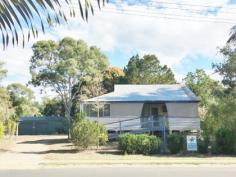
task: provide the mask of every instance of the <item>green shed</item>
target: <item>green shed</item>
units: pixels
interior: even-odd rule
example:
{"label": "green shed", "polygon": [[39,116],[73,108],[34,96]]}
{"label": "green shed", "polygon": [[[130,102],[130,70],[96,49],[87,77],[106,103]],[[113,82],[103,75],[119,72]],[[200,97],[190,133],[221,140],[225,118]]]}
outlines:
{"label": "green shed", "polygon": [[22,117],[19,122],[18,129],[18,135],[43,135],[62,134],[67,134],[68,132],[68,125],[67,120],[63,117],[47,116],[43,116],[41,117]]}

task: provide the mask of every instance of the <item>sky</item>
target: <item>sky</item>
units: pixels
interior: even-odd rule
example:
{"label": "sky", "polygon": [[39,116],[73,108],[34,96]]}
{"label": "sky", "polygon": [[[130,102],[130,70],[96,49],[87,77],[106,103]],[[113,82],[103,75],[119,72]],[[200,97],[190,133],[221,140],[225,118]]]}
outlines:
{"label": "sky", "polygon": [[[76,39],[82,39],[90,45],[96,45],[108,56],[111,66],[117,66],[122,68],[126,66],[131,56],[138,54],[141,56],[147,54],[155,54],[163,65],[166,64],[172,69],[178,82],[181,82],[184,76],[189,72],[193,72],[197,69],[203,69],[214,79],[219,80],[222,78],[212,70],[212,63],[218,63],[223,61],[218,48],[224,46],[229,36],[230,30],[236,20],[236,0],[167,0],[163,1],[153,0],[116,0],[110,0],[110,3],[100,11],[96,10],[94,16],[90,15],[88,23],[84,21],[78,16],[69,20],[67,24],[59,25],[47,30],[45,34],[40,33],[38,39],[31,39],[25,48],[9,46],[5,51],[0,51],[0,61],[3,61],[8,72],[7,78],[3,82],[4,85],[17,82],[25,84],[30,80],[29,65],[29,61],[32,54],[31,46],[37,41],[50,39],[55,40],[59,40],[65,37],[72,37]],[[46,95],[40,93],[40,89],[30,86],[35,92],[37,100]],[[47,95],[54,95],[48,89]],[[74,8],[79,8],[75,3]]]}

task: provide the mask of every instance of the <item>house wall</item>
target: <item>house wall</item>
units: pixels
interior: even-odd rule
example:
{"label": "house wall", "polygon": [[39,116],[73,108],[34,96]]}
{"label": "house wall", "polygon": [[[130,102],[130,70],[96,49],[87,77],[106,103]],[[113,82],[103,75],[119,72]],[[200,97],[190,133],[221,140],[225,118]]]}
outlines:
{"label": "house wall", "polygon": [[166,103],[168,113],[168,117],[174,117],[191,118],[195,118],[199,116],[198,113],[198,103]]}
{"label": "house wall", "polygon": [[[168,117],[168,127],[170,131],[177,130],[181,131],[188,130],[200,130],[200,121],[198,113],[198,103],[166,103],[167,110],[168,114],[167,119]],[[112,122],[118,122],[114,124],[108,125],[107,126],[108,129],[116,129],[120,127],[119,121],[135,118],[137,118],[141,117],[143,107],[144,103],[110,103],[110,117],[101,117],[100,116],[99,121],[105,124],[108,124]],[[126,128],[130,128],[129,124],[136,125],[140,125],[140,120],[138,119],[133,119],[135,120],[122,122],[122,126],[126,126]],[[97,120],[96,117],[92,118],[91,116],[90,120]],[[160,115],[164,115],[161,111],[160,111]],[[160,106],[160,110],[162,105],[158,105],[156,106]],[[155,103],[151,105],[155,106]]]}
{"label": "house wall", "polygon": [[[99,120],[101,122],[106,124],[107,123],[113,122],[130,119],[135,118],[137,118],[141,116],[142,109],[143,107],[143,103],[110,103],[110,117],[103,117],[105,118],[100,117]],[[96,120],[96,118],[90,118],[90,120]],[[141,120],[136,120],[139,121]]]}
{"label": "house wall", "polygon": [[168,112],[168,119],[169,127],[170,131],[177,130],[181,131],[190,130],[200,130],[200,120],[198,112],[198,103],[166,103],[167,108]]}

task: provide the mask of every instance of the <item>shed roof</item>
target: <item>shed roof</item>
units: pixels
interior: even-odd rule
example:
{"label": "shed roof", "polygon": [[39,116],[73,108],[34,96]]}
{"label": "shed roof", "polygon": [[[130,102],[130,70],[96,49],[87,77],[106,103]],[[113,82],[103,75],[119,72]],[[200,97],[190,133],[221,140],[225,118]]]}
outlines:
{"label": "shed roof", "polygon": [[115,85],[114,87],[114,91],[110,93],[106,94],[96,97],[85,100],[85,102],[98,102],[96,101],[105,102],[199,102],[200,100],[189,88],[184,85],[178,84],[170,84],[168,85]]}

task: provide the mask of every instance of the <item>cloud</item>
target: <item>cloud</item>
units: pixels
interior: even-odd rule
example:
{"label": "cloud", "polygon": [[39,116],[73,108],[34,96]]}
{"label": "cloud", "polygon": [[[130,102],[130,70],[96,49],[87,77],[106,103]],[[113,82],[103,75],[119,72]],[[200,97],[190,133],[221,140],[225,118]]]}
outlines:
{"label": "cloud", "polygon": [[[207,65],[204,69],[210,71],[211,69],[208,65],[213,61],[221,61],[217,55],[217,47],[224,45],[228,37],[229,31],[233,24],[229,23],[216,23],[213,21],[220,21],[220,19],[236,19],[236,14],[228,13],[232,7],[236,7],[234,4],[229,4],[227,0],[201,0],[193,2],[191,1],[175,0],[177,1],[164,1],[165,8],[159,9],[154,9],[146,4],[135,4],[131,6],[123,1],[119,1],[119,6],[112,4],[108,5],[100,11],[95,10],[95,15],[89,17],[89,23],[82,21],[80,17],[70,19],[68,23],[60,26],[56,26],[45,35],[40,34],[40,37],[36,40],[31,40],[29,44],[23,49],[19,47],[15,49],[11,47],[0,53],[0,60],[5,62],[8,70],[8,77],[4,84],[19,82],[26,83],[30,78],[29,69],[29,60],[32,53],[31,46],[35,41],[43,39],[52,39],[57,40],[62,38],[68,36],[78,39],[83,39],[90,45],[96,45],[111,57],[111,63],[122,67],[127,64],[129,58],[136,53],[143,54],[152,53],[157,55],[162,64],[166,64],[174,70],[177,80],[180,81],[186,71],[186,68],[191,68],[193,71],[197,66]],[[200,9],[209,10],[213,8],[206,8],[199,6],[184,6],[184,4],[220,6],[214,13],[201,13],[197,14],[192,12]],[[164,14],[176,14],[176,16],[170,16]],[[202,22],[209,18],[211,22]],[[190,7],[192,10],[182,10]],[[135,15],[132,15],[131,11],[135,11]],[[205,58],[208,63],[202,62]],[[169,4],[165,2],[171,3],[176,2],[176,4]],[[124,13],[120,14],[123,8]],[[164,17],[173,17],[171,19]],[[186,63],[186,57],[189,61]],[[175,69],[178,65],[179,69]]]}

